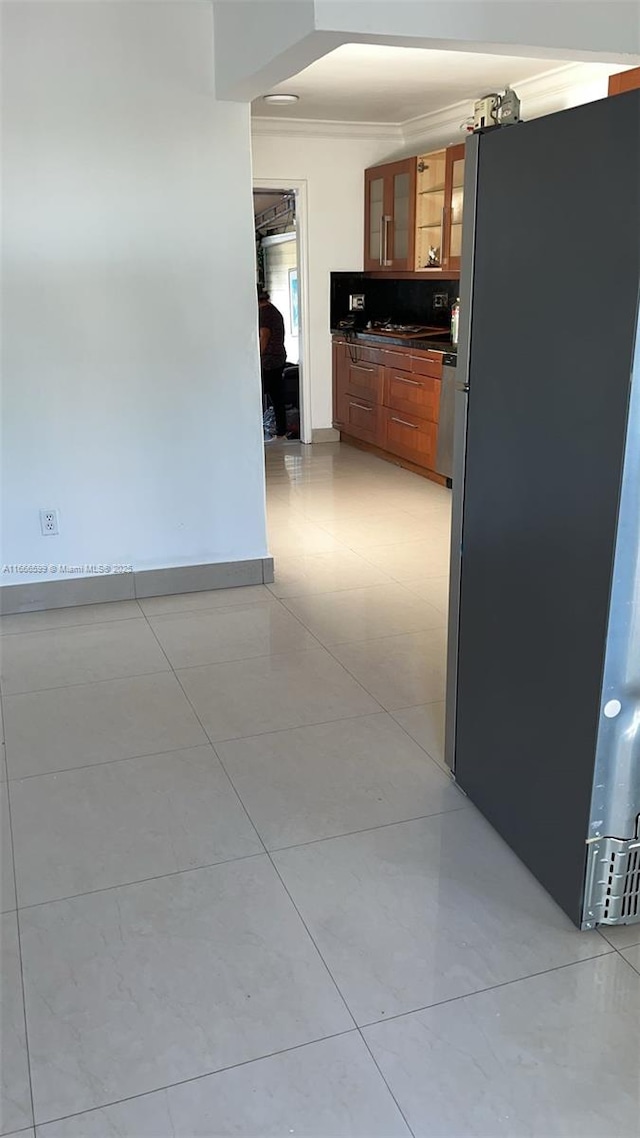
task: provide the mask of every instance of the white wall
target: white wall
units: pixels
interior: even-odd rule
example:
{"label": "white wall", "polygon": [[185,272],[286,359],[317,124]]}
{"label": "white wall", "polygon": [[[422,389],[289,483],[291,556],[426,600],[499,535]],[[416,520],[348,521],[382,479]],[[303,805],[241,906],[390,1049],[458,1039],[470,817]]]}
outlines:
{"label": "white wall", "polygon": [[383,139],[365,141],[346,138],[303,138],[293,135],[253,134],[253,173],[255,182],[276,180],[285,190],[291,181],[306,180],[308,191],[308,248],[309,284],[307,322],[303,313],[303,334],[308,336],[310,359],[311,413],[313,429],[330,427],[332,422],[330,311],[330,271],[363,269],[364,192],[363,172],[366,167],[384,159],[389,150],[389,142]]}
{"label": "white wall", "polygon": [[[53,1],[3,4],[3,224],[3,563],[132,563],[136,569],[261,557],[266,551],[248,106],[214,101],[212,15],[206,0],[184,3],[82,3]],[[60,510],[60,537],[41,537],[38,514],[40,506]],[[3,574],[1,584],[30,580]]]}

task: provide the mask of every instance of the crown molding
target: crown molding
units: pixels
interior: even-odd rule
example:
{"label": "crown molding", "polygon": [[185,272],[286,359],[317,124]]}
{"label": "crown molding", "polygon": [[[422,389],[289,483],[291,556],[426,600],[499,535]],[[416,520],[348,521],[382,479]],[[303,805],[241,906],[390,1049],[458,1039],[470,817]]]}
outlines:
{"label": "crown molding", "polygon": [[251,118],[251,131],[255,137],[270,137],[279,136],[329,139],[333,140],[342,138],[354,141],[387,141],[400,145],[403,140],[402,128],[400,124],[301,119],[256,116]]}
{"label": "crown molding", "polygon": [[[521,101],[523,119],[527,120],[560,110],[572,104],[571,97],[579,89],[602,83],[602,97],[606,95],[608,74],[625,68],[598,64],[590,65],[576,62],[538,76],[516,83],[515,88]],[[457,134],[465,135],[461,125],[473,115],[473,102],[465,100],[433,112],[405,121],[401,126],[405,145],[419,142],[435,147],[451,143]]]}
{"label": "crown molding", "polygon": [[[473,99],[456,102],[446,107],[399,123],[367,123],[270,117],[252,117],[252,133],[257,136],[291,136],[330,139],[340,138],[364,141],[385,141],[404,149],[419,144],[433,149],[450,144],[458,137],[462,140],[465,135],[462,125],[473,115]],[[578,89],[602,84],[602,98],[606,95],[607,78],[609,74],[627,69],[622,65],[572,63],[515,84],[517,93],[521,100],[524,120],[535,118],[573,105],[572,97]]]}

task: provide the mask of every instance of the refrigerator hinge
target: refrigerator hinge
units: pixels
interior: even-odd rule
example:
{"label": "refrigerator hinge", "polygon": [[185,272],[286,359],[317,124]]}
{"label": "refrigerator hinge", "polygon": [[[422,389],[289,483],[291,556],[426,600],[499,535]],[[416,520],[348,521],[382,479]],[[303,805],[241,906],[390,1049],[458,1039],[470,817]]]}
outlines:
{"label": "refrigerator hinge", "polygon": [[590,929],[599,924],[626,924],[640,921],[640,841],[638,837],[626,840],[609,837],[603,837],[588,843],[585,897],[582,925],[582,929]]}

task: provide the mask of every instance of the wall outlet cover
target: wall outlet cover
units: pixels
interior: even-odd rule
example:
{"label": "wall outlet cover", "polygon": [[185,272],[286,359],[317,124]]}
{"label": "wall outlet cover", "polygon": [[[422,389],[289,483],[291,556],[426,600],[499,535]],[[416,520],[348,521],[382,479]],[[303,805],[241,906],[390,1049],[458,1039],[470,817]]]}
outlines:
{"label": "wall outlet cover", "polygon": [[58,511],[55,509],[40,509],[39,514],[40,518],[41,532],[43,536],[51,536],[59,534],[59,526]]}

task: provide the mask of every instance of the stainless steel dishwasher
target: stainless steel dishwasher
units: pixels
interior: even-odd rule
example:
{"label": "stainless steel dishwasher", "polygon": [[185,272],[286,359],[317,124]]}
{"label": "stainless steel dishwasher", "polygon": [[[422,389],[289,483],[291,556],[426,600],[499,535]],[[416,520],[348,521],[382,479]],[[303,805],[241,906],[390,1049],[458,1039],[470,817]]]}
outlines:
{"label": "stainless steel dishwasher", "polygon": [[455,407],[456,364],[457,358],[455,353],[444,353],[443,362],[437,443],[435,468],[438,473],[446,477],[450,485],[453,475],[453,450]]}

